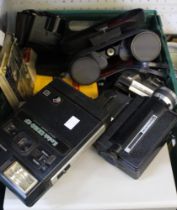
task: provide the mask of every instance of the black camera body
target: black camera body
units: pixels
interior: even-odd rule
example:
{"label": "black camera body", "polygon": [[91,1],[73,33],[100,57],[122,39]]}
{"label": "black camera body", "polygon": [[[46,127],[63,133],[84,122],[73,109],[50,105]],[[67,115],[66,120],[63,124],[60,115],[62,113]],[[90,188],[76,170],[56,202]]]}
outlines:
{"label": "black camera body", "polygon": [[96,143],[95,146],[99,154],[106,160],[115,166],[119,168],[135,179],[139,178],[154,157],[165,143],[170,132],[174,127],[177,121],[177,115],[170,110],[176,103],[176,97],[172,91],[167,88],[163,87],[155,91],[151,97],[142,97],[138,96],[132,99],[124,108],[119,114],[108,128],[106,132],[102,135]]}
{"label": "black camera body", "polygon": [[2,126],[0,130],[0,181],[4,184],[20,198],[26,205],[31,206],[54,184],[56,180],[60,178],[70,167],[73,161],[82,151],[95,142],[104,131],[105,131],[108,118],[108,116],[104,111],[97,107],[96,102],[79,92],[60,80],[55,80],[47,86],[19,109],[17,113],[6,122]]}

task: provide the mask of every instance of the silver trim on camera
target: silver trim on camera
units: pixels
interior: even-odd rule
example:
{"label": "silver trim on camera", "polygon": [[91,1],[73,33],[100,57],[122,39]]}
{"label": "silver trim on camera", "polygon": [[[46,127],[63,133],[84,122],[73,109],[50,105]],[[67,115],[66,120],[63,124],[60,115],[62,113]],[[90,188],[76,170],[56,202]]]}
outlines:
{"label": "silver trim on camera", "polygon": [[80,154],[81,153],[84,151],[90,146],[104,133],[106,129],[106,125],[105,124],[101,126],[91,137],[83,147],[79,150],[78,151],[63,167],[51,178],[51,183],[54,184],[55,184],[58,179],[58,177],[63,171],[65,174],[65,170],[69,164],[70,166],[73,161],[74,163],[74,161]]}
{"label": "silver trim on camera", "polygon": [[37,184],[38,180],[22,166],[19,162],[16,161],[12,163],[4,172],[5,177],[10,180],[10,182],[23,192],[25,194],[26,194]]}

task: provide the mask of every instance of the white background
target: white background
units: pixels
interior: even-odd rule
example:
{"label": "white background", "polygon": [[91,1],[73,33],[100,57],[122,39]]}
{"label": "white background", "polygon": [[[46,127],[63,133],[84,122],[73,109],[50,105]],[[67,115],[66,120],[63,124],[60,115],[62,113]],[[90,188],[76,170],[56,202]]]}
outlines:
{"label": "white background", "polygon": [[[5,4],[6,4],[5,9],[12,12],[30,8],[34,9],[55,10],[69,10],[74,9],[81,10],[79,9],[89,10],[93,9],[96,10],[100,9],[105,10],[115,10],[113,9],[125,10],[135,8],[154,9],[159,11],[157,12],[161,15],[163,22],[164,29],[166,33],[176,33],[177,35],[177,0],[4,0]],[[1,3],[3,1],[1,0],[0,0]]]}

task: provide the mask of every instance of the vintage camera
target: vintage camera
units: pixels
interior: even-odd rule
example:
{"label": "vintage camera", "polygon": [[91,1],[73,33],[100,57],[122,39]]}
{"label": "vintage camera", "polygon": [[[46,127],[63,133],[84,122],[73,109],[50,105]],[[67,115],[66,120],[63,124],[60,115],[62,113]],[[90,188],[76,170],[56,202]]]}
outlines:
{"label": "vintage camera", "polygon": [[18,110],[18,112],[5,123],[4,123],[0,129],[0,180],[23,201],[26,205],[31,206],[70,168],[73,161],[81,152],[96,141],[106,129],[107,123],[109,121],[109,117],[105,111],[98,107],[96,102],[90,99],[70,86],[60,80],[55,80],[47,86],[32,98]]}
{"label": "vintage camera", "polygon": [[137,96],[130,101],[118,115],[106,131],[99,139],[95,144],[95,146],[99,154],[106,160],[115,166],[119,168],[135,179],[140,177],[140,176],[167,140],[168,135],[177,122],[177,114],[171,111],[177,103],[177,98],[175,94],[169,89],[165,87],[161,87],[153,93],[151,97],[143,97]]}

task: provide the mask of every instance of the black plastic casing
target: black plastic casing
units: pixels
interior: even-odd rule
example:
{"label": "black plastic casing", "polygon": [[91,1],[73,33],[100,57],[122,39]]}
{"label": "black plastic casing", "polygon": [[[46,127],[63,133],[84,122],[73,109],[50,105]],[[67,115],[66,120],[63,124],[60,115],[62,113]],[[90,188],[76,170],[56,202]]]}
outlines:
{"label": "black plastic casing", "polygon": [[[81,152],[85,148],[89,146],[105,131],[108,118],[107,114],[97,106],[96,102],[79,92],[60,80],[55,80],[47,86],[20,108],[16,114],[7,122],[3,124],[0,130],[0,181],[18,196],[27,206],[31,206],[53,185],[53,181],[61,177],[71,166],[71,160]],[[22,192],[13,182],[4,175],[4,171],[8,169],[15,160],[19,163],[38,180],[38,183],[27,193]],[[71,127],[72,122],[68,121],[72,119],[79,120],[73,128]],[[54,146],[57,140],[57,146]],[[57,96],[59,100],[57,101]]]}
{"label": "black plastic casing", "polygon": [[147,98],[137,97],[131,101],[117,117],[113,122],[108,128],[106,132],[101,136],[95,144],[95,146],[98,152],[102,157],[115,166],[119,168],[132,177],[136,179],[140,177],[149,164],[165,143],[169,134],[171,130],[175,125],[177,121],[177,116],[175,112],[169,111],[168,107],[161,101],[155,97]]}

